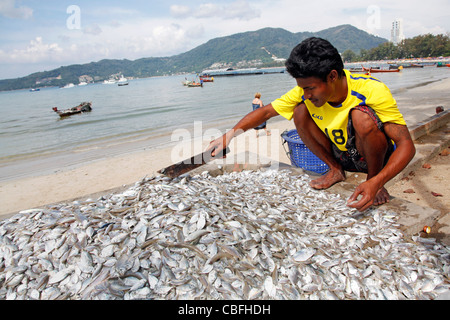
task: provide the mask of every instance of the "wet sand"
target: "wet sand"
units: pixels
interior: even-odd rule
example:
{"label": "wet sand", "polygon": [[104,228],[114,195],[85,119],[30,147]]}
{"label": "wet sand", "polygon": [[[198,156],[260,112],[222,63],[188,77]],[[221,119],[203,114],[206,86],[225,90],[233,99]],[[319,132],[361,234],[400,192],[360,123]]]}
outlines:
{"label": "wet sand", "polygon": [[[0,196],[1,200],[0,215],[4,217],[12,213],[53,203],[73,199],[135,183],[145,176],[150,176],[161,169],[186,158],[186,150],[191,150],[191,155],[196,154],[191,146],[192,142],[187,141],[180,145],[159,149],[150,149],[90,162],[86,164],[70,168],[62,168],[53,173],[39,174],[7,181],[0,182]],[[446,109],[450,108],[450,90],[450,78],[421,87],[394,94],[400,109],[404,116],[408,126],[412,126],[433,115],[437,106],[442,106]],[[283,131],[293,129],[294,123],[278,117],[268,121],[268,128],[273,133],[268,138],[263,132],[257,141],[255,131],[251,130],[235,139],[231,147],[232,154],[228,157],[247,151],[259,154],[279,162],[290,163],[284,151],[280,135]],[[448,181],[449,175],[448,165],[444,164],[442,181]],[[196,142],[195,152],[199,150],[199,143],[204,148],[208,145],[208,141]],[[421,181],[426,181],[434,177],[425,175]],[[167,136],[168,142],[171,136]]]}

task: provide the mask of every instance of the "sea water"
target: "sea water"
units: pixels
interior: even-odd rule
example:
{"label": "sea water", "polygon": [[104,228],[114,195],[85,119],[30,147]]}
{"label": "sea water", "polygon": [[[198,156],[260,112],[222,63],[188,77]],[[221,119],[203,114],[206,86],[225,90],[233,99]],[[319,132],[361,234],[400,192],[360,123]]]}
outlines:
{"label": "sea water", "polygon": [[[201,122],[204,128],[215,128],[224,133],[234,125],[239,119],[252,110],[251,103],[256,92],[261,92],[263,101],[266,105],[279,97],[295,86],[295,82],[289,74],[277,74],[227,77],[216,77],[214,83],[204,83],[203,88],[191,88],[181,85],[185,79],[195,80],[195,75],[173,76],[131,80],[127,86],[119,86],[115,84],[92,84],[67,88],[45,88],[33,93],[28,90],[0,92],[0,181],[54,170],[61,167],[76,165],[89,161],[140,150],[165,147],[171,144],[171,133],[178,129],[193,130],[194,122]],[[392,92],[422,85],[448,77],[450,73],[448,68],[425,67],[420,69],[405,69],[399,73],[373,75],[388,85]],[[61,119],[51,108],[56,107],[61,110],[76,106],[84,101],[92,102],[92,112],[75,115]]]}

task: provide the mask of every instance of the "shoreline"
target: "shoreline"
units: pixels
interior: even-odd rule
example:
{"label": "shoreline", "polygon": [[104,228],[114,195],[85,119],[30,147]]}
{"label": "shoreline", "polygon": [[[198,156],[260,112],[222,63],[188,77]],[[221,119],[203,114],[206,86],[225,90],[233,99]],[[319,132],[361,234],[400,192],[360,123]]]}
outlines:
{"label": "shoreline", "polygon": [[[29,156],[27,155],[13,157],[8,160],[4,159],[0,161],[0,183],[36,176],[45,175],[58,172],[62,170],[68,170],[82,166],[89,163],[143,151],[149,151],[156,152],[168,148],[172,148],[179,142],[171,140],[171,136],[175,131],[159,133],[151,136],[145,135],[137,135],[129,137],[97,142],[93,144],[80,146],[68,151],[60,151]],[[225,133],[228,127],[232,127],[235,123],[235,119],[226,119],[220,124],[220,128],[215,128],[216,123],[208,123],[204,124],[199,121],[202,132],[206,130],[213,130]],[[194,124],[179,129],[190,135],[194,138],[199,134]]]}
{"label": "shoreline", "polygon": [[[118,154],[101,159],[55,169],[44,170],[18,178],[0,181],[0,196],[2,200],[2,206],[0,210],[0,218],[20,211],[90,195],[135,183],[146,176],[150,176],[157,171],[174,163],[185,159],[204,150],[208,144],[208,140],[199,142],[197,138],[191,141],[184,141],[183,145],[171,142],[168,147],[140,148],[125,154]],[[444,106],[445,110],[449,108],[450,94],[447,89],[450,85],[450,77],[422,87],[409,89],[394,96],[407,123],[410,127],[433,115],[437,106]],[[268,138],[263,132],[258,140],[258,144],[254,143],[256,136],[254,130],[250,130],[233,140],[229,157],[250,150],[254,153],[266,155],[270,159],[290,164],[283,148],[280,135],[283,131],[295,128],[293,121],[288,121],[281,117],[277,117],[268,121],[268,128],[273,134]],[[174,154],[177,150],[183,153],[177,160]],[[204,126],[206,131],[213,128]],[[166,139],[170,139],[169,133]]]}

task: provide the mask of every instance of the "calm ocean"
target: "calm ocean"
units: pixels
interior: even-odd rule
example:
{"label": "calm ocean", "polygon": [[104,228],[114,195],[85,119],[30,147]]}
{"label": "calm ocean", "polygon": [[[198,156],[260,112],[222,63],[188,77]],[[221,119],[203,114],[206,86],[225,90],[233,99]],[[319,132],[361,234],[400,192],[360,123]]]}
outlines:
{"label": "calm ocean", "polygon": [[[195,79],[194,75],[142,79],[130,81],[128,86],[120,87],[116,84],[93,84],[64,89],[58,88],[48,88],[35,92],[25,90],[0,93],[0,180],[36,174],[45,171],[78,164],[88,161],[139,150],[164,147],[171,143],[170,135],[172,131],[179,128],[193,130],[195,121],[202,121],[204,128],[212,127],[224,131],[232,127],[242,116],[251,111],[251,103],[255,92],[261,92],[263,102],[267,104],[279,97],[295,86],[295,81],[287,74],[262,75],[229,77],[216,77],[214,83],[204,83],[204,88],[189,88],[182,85],[183,79]],[[426,67],[422,69],[404,69],[401,73],[389,74],[373,74],[386,83],[393,93],[397,91],[449,77],[450,72],[449,68]],[[92,102],[92,112],[61,119],[51,108],[56,107],[61,110],[78,105],[84,101]]]}

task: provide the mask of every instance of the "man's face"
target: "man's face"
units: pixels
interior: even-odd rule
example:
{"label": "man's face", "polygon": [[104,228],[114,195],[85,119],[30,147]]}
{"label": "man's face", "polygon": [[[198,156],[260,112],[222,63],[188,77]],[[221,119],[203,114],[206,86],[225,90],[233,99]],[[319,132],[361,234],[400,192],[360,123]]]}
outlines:
{"label": "man's face", "polygon": [[327,82],[324,82],[320,79],[316,77],[310,77],[306,78],[296,78],[297,85],[304,90],[304,98],[311,101],[316,107],[321,107],[331,99],[333,95],[334,91],[333,87],[331,82],[327,78]]}

